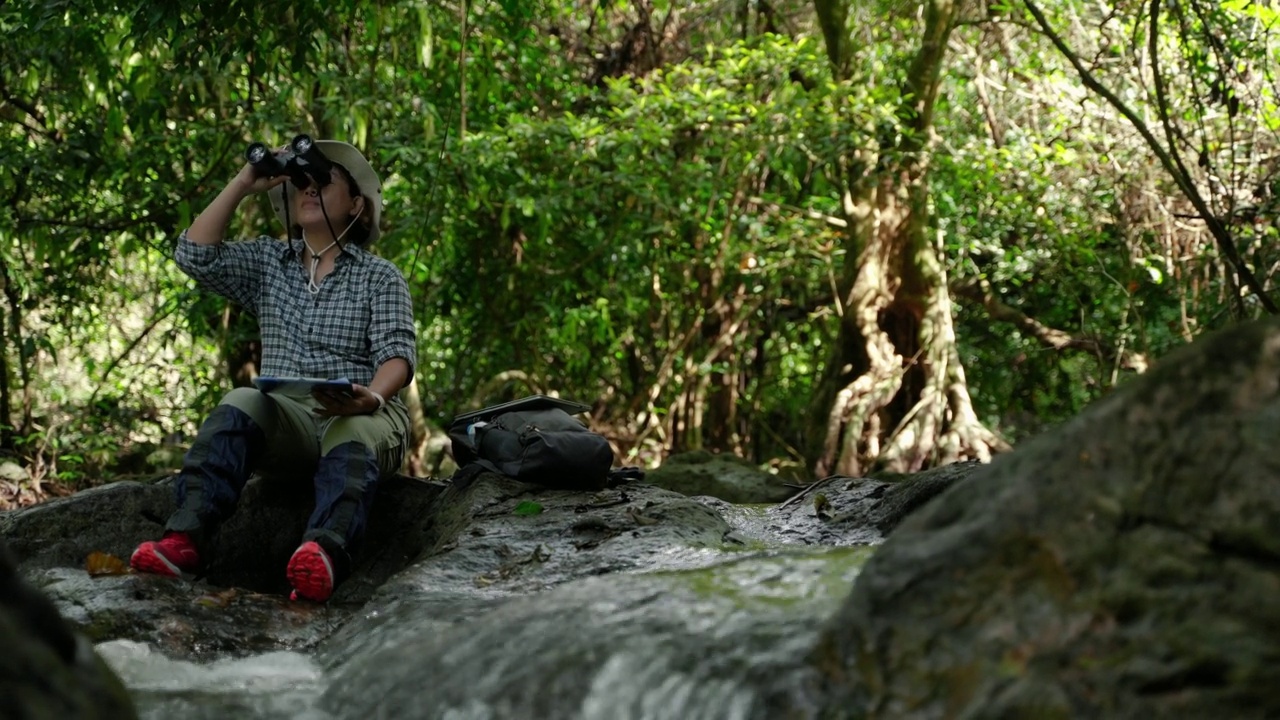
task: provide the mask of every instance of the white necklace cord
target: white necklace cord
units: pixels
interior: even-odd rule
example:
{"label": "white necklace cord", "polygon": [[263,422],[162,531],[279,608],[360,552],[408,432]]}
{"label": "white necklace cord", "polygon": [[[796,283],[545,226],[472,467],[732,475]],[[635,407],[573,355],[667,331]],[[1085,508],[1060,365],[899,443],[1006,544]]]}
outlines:
{"label": "white necklace cord", "polygon": [[310,294],[315,295],[319,293],[320,289],[317,279],[318,267],[324,253],[339,243],[359,218],[357,215],[336,239],[318,253],[314,251],[306,240],[306,232],[303,233],[303,240],[311,254],[310,270],[308,282],[308,290]]}
{"label": "white necklace cord", "polygon": [[308,282],[308,291],[313,295],[318,294],[320,289],[316,278],[320,261],[323,254],[336,245],[336,240],[317,254],[313,249],[311,252],[310,270]]}

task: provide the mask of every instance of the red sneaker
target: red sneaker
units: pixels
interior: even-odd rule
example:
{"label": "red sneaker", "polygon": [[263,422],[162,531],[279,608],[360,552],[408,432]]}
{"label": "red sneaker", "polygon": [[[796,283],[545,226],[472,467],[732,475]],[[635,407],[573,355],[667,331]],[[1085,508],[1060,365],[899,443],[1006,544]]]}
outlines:
{"label": "red sneaker", "polygon": [[306,541],[298,548],[289,561],[286,572],[289,581],[294,590],[291,596],[292,601],[301,598],[317,602],[326,602],[334,591],[334,577],[333,564],[328,554],[319,544],[313,541]]}
{"label": "red sneaker", "polygon": [[189,534],[181,532],[168,532],[158,541],[149,541],[141,543],[131,556],[130,564],[138,572],[161,575],[177,578],[185,571],[193,571],[199,567],[199,554]]}

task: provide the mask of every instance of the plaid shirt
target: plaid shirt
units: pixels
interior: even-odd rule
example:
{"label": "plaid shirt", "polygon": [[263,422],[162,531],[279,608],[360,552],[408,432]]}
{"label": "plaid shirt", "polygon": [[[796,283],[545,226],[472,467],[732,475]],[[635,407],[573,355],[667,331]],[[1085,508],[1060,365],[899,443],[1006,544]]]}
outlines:
{"label": "plaid shirt", "polygon": [[334,270],[322,280],[318,295],[308,292],[308,274],[301,260],[304,241],[298,238],[287,243],[269,236],[202,247],[189,239],[185,230],[179,238],[175,256],[178,266],[203,289],[217,293],[247,309],[259,319],[263,376],[345,378],[367,387],[380,365],[397,356],[408,361],[411,379],[416,366],[416,336],[409,291],[401,272],[391,263],[353,244],[346,245],[336,258]]}

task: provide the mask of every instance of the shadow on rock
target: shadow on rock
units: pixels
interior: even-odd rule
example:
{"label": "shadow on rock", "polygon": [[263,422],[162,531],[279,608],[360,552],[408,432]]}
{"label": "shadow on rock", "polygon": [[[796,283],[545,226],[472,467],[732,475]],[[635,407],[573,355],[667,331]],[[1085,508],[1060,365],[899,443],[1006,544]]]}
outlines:
{"label": "shadow on rock", "polygon": [[4,697],[4,713],[6,717],[31,718],[75,718],[113,720],[137,717],[134,706],[124,686],[95,652],[87,639],[75,632],[61,616],[53,603],[18,575],[16,562],[4,542],[0,539],[0,637],[4,637],[4,652],[0,654],[0,696]]}
{"label": "shadow on rock", "polygon": [[1209,336],[1161,360],[1152,372],[1127,384],[1065,426],[1023,446],[957,484],[905,520],[870,560],[841,612],[830,622],[812,659],[844,706],[866,708],[870,717],[961,717],[1256,718],[1280,716],[1280,533],[1280,452],[1280,320],[1244,324]]}

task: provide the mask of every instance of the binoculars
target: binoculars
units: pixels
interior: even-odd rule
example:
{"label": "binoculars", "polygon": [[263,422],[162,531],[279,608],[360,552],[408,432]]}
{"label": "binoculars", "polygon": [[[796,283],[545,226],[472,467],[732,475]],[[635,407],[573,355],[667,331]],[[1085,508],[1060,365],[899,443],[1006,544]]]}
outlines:
{"label": "binoculars", "polygon": [[320,189],[331,183],[331,173],[332,165],[315,144],[309,135],[299,134],[293,138],[287,149],[278,155],[261,142],[255,142],[246,147],[245,158],[259,177],[273,177],[281,175],[288,175],[294,185],[300,189],[305,189],[313,183]]}

